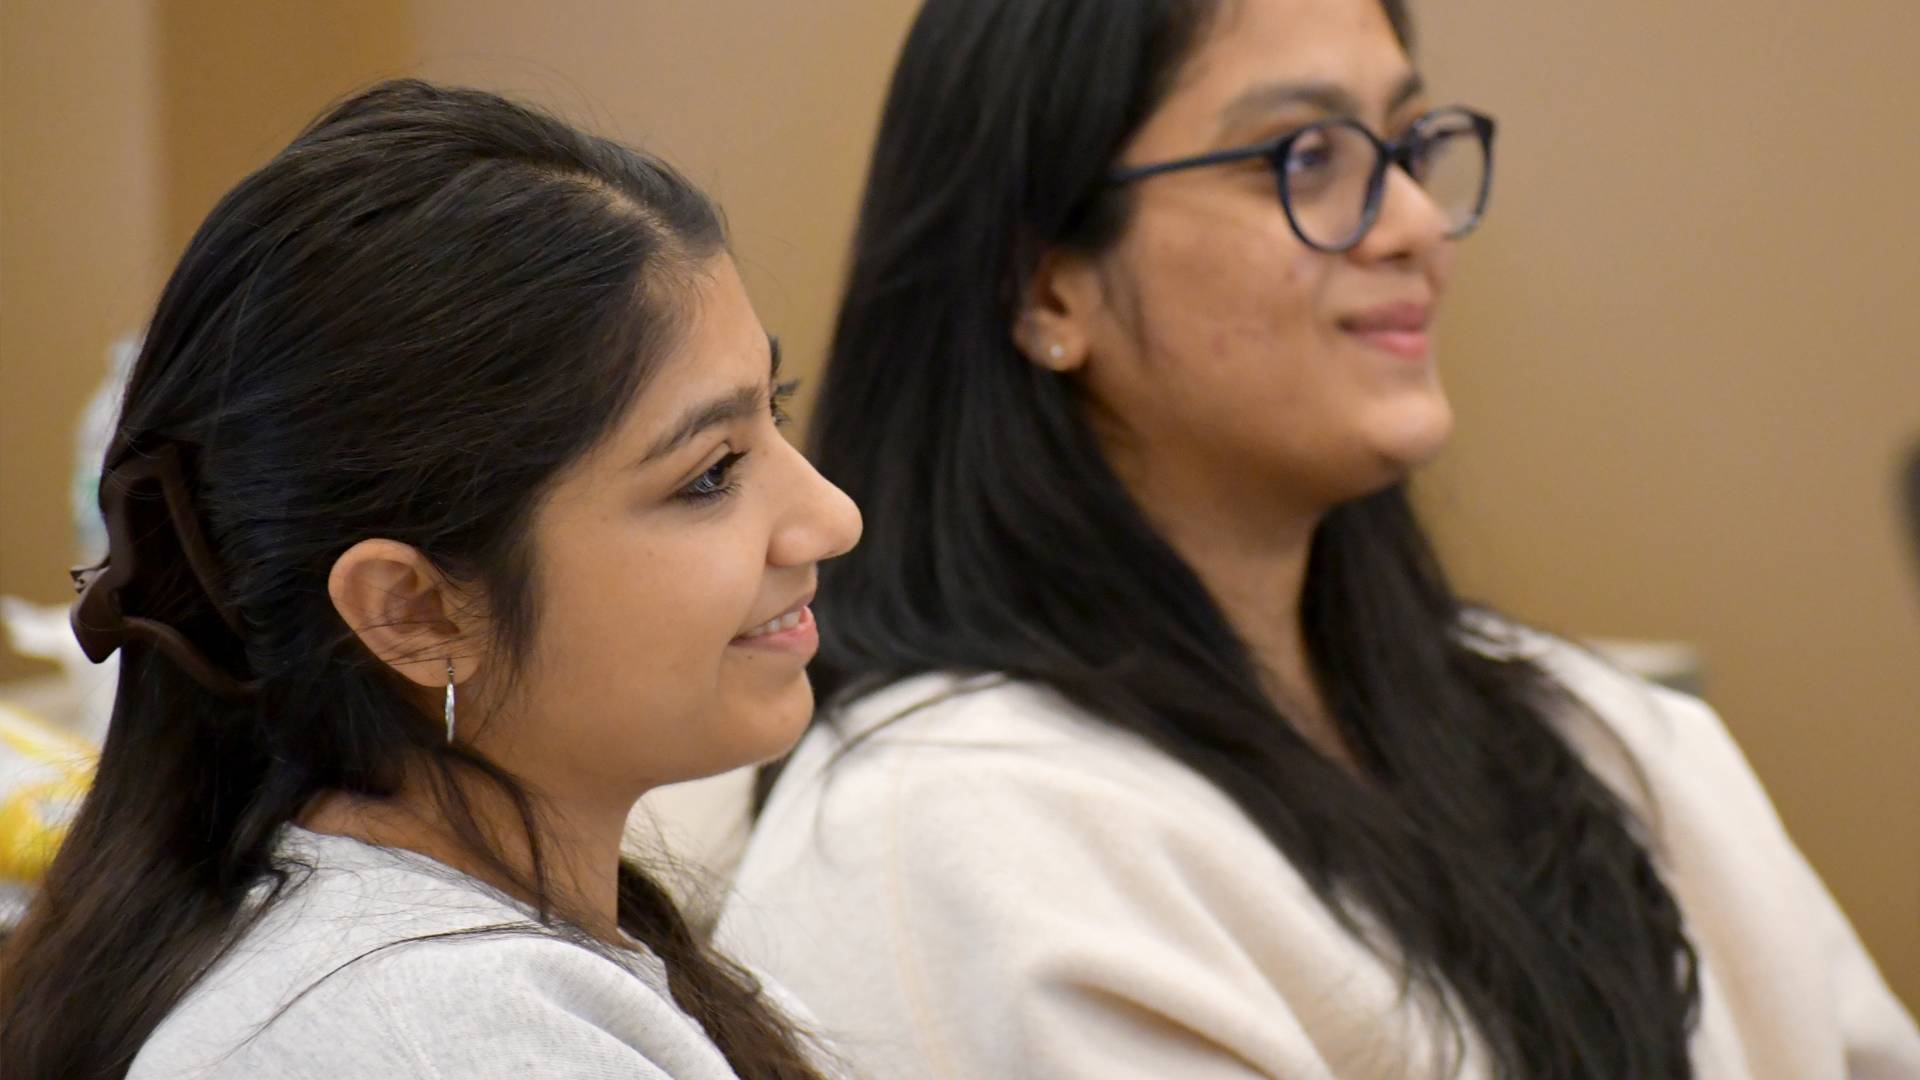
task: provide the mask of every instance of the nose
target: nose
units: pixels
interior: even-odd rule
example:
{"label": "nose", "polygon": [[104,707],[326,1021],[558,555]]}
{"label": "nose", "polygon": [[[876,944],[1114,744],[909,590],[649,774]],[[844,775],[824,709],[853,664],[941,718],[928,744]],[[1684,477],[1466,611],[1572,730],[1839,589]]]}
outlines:
{"label": "nose", "polygon": [[1379,214],[1374,224],[1353,251],[1363,261],[1423,260],[1447,243],[1452,224],[1446,213],[1414,178],[1401,167],[1387,169]]}
{"label": "nose", "polygon": [[847,495],[821,475],[798,450],[788,445],[784,452],[793,474],[785,481],[789,497],[770,543],[768,561],[775,566],[801,566],[827,560],[845,554],[858,543],[863,527],[860,511]]}

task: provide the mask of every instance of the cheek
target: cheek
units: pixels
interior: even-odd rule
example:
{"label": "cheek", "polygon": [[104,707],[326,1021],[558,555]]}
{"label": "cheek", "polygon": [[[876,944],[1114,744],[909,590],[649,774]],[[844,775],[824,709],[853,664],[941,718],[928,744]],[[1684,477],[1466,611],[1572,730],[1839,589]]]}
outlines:
{"label": "cheek", "polygon": [[596,673],[595,682],[611,681],[625,684],[627,694],[655,699],[711,693],[726,645],[750,617],[759,589],[765,547],[744,542],[740,530],[680,528],[676,534],[653,539],[638,538],[598,563],[595,574],[578,583],[575,633],[604,642],[594,653],[611,654],[614,664]]}
{"label": "cheek", "polygon": [[540,666],[540,713],[573,732],[572,768],[650,786],[705,776],[774,757],[792,747],[811,715],[812,697],[801,659],[735,646],[732,640],[772,603],[803,587],[801,578],[769,588],[768,547],[763,511],[751,490],[710,518],[668,520],[657,533],[635,531],[619,542],[576,545],[571,566],[553,571],[549,629],[541,644],[552,662]]}
{"label": "cheek", "polygon": [[738,632],[756,600],[764,549],[746,550],[735,529],[694,529],[682,521],[654,531],[634,522],[611,519],[550,544],[539,584],[540,611],[535,665],[528,688],[543,715],[574,718],[581,727],[605,733],[686,723],[712,707],[728,642]]}
{"label": "cheek", "polygon": [[1178,408],[1184,424],[1211,427],[1256,414],[1269,424],[1276,409],[1307,408],[1326,388],[1315,389],[1327,370],[1324,359],[1331,343],[1320,310],[1329,273],[1328,258],[1301,245],[1282,222],[1209,231],[1172,229],[1139,252],[1140,314],[1137,329],[1144,354],[1140,372],[1142,407]]}
{"label": "cheek", "polygon": [[1300,348],[1319,334],[1316,313],[1329,271],[1329,259],[1298,242],[1276,210],[1272,213],[1203,216],[1170,214],[1140,230],[1138,242],[1125,253],[1129,273],[1139,284],[1141,320],[1151,354],[1186,361],[1207,358],[1237,363],[1250,354],[1266,359]]}

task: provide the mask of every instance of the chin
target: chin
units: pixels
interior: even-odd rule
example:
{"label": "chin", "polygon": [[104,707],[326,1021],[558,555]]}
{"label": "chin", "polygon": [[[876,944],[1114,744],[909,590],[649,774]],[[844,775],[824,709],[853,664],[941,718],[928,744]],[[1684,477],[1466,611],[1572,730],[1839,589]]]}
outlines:
{"label": "chin", "polygon": [[799,707],[781,701],[729,713],[708,728],[699,761],[688,764],[687,771],[667,782],[676,783],[705,778],[765,764],[787,755],[806,731],[812,712],[812,699],[810,689]]}
{"label": "chin", "polygon": [[814,698],[810,682],[803,671],[795,680],[769,699],[747,719],[745,733],[750,736],[751,745],[743,748],[749,758],[739,764],[759,764],[782,756],[791,750],[805,732],[813,715]]}
{"label": "chin", "polygon": [[1436,415],[1430,414],[1421,417],[1401,416],[1401,423],[1384,430],[1375,429],[1360,444],[1361,454],[1348,460],[1348,466],[1333,483],[1330,501],[1337,503],[1367,497],[1406,481],[1418,470],[1434,461],[1443,452],[1451,433],[1451,414],[1443,409]]}
{"label": "chin", "polygon": [[1453,431],[1453,413],[1447,401],[1436,392],[1424,400],[1402,403],[1387,416],[1383,416],[1372,440],[1377,454],[1404,474],[1431,463],[1444,451]]}

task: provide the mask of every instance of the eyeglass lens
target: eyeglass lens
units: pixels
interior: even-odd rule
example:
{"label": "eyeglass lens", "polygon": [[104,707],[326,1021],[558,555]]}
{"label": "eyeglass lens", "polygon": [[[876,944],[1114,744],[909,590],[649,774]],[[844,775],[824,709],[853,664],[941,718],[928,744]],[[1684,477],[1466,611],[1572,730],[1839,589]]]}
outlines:
{"label": "eyeglass lens", "polygon": [[[1372,189],[1380,153],[1372,138],[1357,126],[1345,121],[1325,123],[1303,132],[1293,140],[1280,171],[1286,204],[1296,229],[1313,245],[1331,249],[1350,248],[1371,223],[1378,194]],[[1443,113],[1429,117],[1416,131],[1407,162],[1409,171],[1448,218],[1450,235],[1461,235],[1475,224],[1485,184],[1487,155],[1478,129],[1468,116]]]}

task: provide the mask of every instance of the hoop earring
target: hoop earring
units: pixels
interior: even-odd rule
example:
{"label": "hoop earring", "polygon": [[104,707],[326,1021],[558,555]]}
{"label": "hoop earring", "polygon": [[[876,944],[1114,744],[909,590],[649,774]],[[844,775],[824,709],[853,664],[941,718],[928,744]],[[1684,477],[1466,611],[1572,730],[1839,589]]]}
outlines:
{"label": "hoop earring", "polygon": [[447,684],[444,705],[444,716],[446,728],[446,742],[450,745],[454,742],[455,736],[456,713],[455,672],[453,661],[448,657],[447,664]]}

